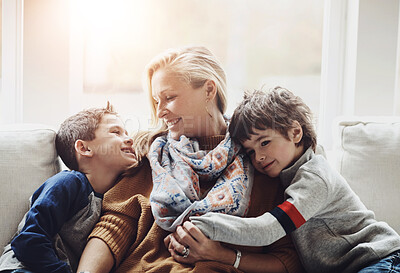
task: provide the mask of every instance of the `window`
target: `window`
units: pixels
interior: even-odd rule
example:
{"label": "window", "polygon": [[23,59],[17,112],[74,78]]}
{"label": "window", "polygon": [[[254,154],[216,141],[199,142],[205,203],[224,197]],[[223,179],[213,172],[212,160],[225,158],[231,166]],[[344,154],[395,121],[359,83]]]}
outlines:
{"label": "window", "polygon": [[304,98],[316,115],[319,142],[329,149],[332,143],[332,121],[339,115],[400,115],[400,90],[398,77],[399,0],[386,0],[383,6],[380,1],[316,0],[254,0],[245,2],[241,0],[113,0],[43,0],[39,1],[1,0],[2,57],[0,102],[1,122],[31,122],[48,124],[57,128],[66,117],[84,108],[105,105],[107,100],[111,101],[122,115],[131,120],[131,125],[145,129],[148,125],[149,109],[146,95],[141,86],[142,73],[145,65],[155,55],[168,48],[190,44],[200,44],[210,48],[220,60],[227,73],[229,98],[228,115],[234,109],[244,90],[280,85],[288,88]]}
{"label": "window", "polygon": [[176,0],[164,1],[160,0],[130,1],[116,0],[112,1],[100,0],[74,1],[71,7],[71,15],[77,27],[70,39],[80,40],[82,50],[82,64],[83,76],[80,91],[75,94],[75,98],[80,97],[80,108],[93,106],[93,101],[103,105],[108,98],[123,116],[140,116],[136,122],[143,128],[149,115],[147,96],[142,89],[142,74],[145,66],[152,57],[168,48],[192,44],[204,45],[210,49],[222,63],[227,74],[228,84],[228,114],[232,113],[236,105],[242,98],[243,91],[264,88],[268,89],[278,85],[288,88],[303,98],[317,116],[319,109],[319,99],[322,41],[323,1],[315,0],[286,0],[282,1],[264,0],[243,1],[239,0]]}

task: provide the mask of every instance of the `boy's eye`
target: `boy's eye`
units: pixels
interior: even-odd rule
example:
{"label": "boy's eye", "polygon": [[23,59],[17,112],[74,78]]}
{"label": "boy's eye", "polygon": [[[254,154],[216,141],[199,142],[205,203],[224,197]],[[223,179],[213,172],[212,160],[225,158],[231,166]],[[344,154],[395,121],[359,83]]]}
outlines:
{"label": "boy's eye", "polygon": [[263,141],[262,143],[261,141],[261,146],[265,146],[269,144],[270,141]]}
{"label": "boy's eye", "polygon": [[117,130],[113,130],[115,131],[112,131],[112,133],[119,135],[121,134],[121,131]]}
{"label": "boy's eye", "polygon": [[254,155],[254,150],[249,150],[251,151],[247,151],[247,153],[250,157],[253,153]]}

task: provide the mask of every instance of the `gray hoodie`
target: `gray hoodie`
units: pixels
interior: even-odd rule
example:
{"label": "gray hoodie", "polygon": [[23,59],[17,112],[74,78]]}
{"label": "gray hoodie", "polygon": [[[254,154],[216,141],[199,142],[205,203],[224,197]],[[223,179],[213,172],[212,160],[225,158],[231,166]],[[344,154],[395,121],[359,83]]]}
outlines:
{"label": "gray hoodie", "polygon": [[272,210],[258,217],[252,218],[242,218],[224,214],[208,213],[202,216],[194,216],[189,219],[206,234],[210,239],[239,245],[260,246],[268,245],[290,233],[292,237],[304,266],[308,272],[354,272],[400,249],[400,236],[386,223],[377,221],[373,212],[367,209],[340,174],[333,170],[322,156],[316,155],[310,147],[293,165],[281,172],[280,178],[285,188],[285,202]]}

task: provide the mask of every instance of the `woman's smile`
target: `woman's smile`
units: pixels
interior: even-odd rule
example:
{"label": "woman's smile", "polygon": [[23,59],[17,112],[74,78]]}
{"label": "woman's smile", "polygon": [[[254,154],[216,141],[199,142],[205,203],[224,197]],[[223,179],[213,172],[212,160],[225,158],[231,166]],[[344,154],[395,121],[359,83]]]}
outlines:
{"label": "woman's smile", "polygon": [[164,121],[166,124],[168,128],[169,129],[170,129],[180,121],[183,119],[181,118],[175,118],[177,119],[165,120]]}

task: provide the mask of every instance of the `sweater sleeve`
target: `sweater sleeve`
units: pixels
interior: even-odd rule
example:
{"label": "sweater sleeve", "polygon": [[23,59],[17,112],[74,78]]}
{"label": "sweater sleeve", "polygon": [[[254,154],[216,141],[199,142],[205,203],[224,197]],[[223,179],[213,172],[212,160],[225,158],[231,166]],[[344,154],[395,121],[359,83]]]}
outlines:
{"label": "sweater sleeve", "polygon": [[[103,206],[102,215],[89,237],[90,238],[98,238],[102,240],[106,243],[113,255],[115,262],[115,266],[119,265],[130,247],[135,246],[135,242],[138,230],[141,223],[141,217],[152,217],[149,202],[149,197],[151,190],[152,183],[151,176],[151,170],[147,161],[144,161],[144,165],[133,175],[125,177],[106,193],[103,200]],[[148,210],[144,214],[143,210]],[[147,223],[152,221],[142,221]]]}
{"label": "sweater sleeve", "polygon": [[328,187],[324,180],[317,175],[311,172],[300,172],[295,179],[285,192],[287,199],[281,204],[260,216],[252,218],[242,218],[225,214],[213,213],[208,213],[204,215],[190,217],[190,220],[205,234],[212,240],[220,241],[239,245],[258,246],[264,246],[269,245],[295,230],[320,211],[327,201],[328,191]]}
{"label": "sweater sleeve", "polygon": [[189,218],[203,233],[211,239],[217,241],[240,245],[253,246],[262,246],[269,245],[285,235],[285,231],[270,213],[266,213],[258,217],[250,218],[245,218],[224,214],[210,212],[201,216],[193,216]]}
{"label": "sweater sleeve", "polygon": [[55,179],[48,183],[49,180],[38,189],[32,197],[32,204],[31,208],[26,215],[25,224],[20,233],[11,241],[11,246],[17,259],[36,272],[71,272],[69,265],[65,262],[60,260],[53,246],[53,238],[60,230],[62,226],[77,210],[80,205],[87,197],[82,187],[82,183],[79,179],[75,177],[71,179],[72,175],[63,176],[61,179]]}

